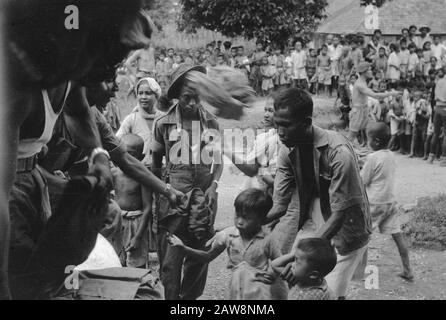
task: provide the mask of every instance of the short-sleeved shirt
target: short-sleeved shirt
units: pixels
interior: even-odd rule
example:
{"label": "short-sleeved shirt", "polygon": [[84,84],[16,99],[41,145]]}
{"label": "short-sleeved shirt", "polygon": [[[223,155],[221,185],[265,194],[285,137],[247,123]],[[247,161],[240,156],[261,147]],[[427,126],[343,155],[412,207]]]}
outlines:
{"label": "short-sleeved shirt", "polygon": [[[190,140],[198,140],[200,143],[200,152],[206,146],[203,140],[205,137],[209,137],[209,135],[217,134],[219,129],[218,123],[215,117],[202,107],[200,110],[200,131],[201,135],[198,139],[194,139],[191,132],[183,130],[179,105],[175,104],[167,113],[156,120],[154,124],[154,130],[152,142],[152,152],[160,153],[166,157],[166,163],[172,163],[176,161],[171,158],[171,154],[177,149],[172,149],[180,146],[184,142],[182,139],[188,138],[187,145],[190,145]],[[182,148],[178,148],[179,151]],[[192,162],[187,163],[191,164]]]}
{"label": "short-sleeved shirt", "polygon": [[229,227],[217,233],[212,246],[215,247],[226,248],[229,259],[227,267],[231,269],[239,265],[240,263],[245,262],[256,269],[266,270],[269,264],[269,260],[273,260],[281,256],[282,254],[280,247],[274,239],[274,238],[267,234],[262,230],[253,237],[246,247],[245,246],[241,237],[239,231],[236,227]]}
{"label": "short-sleeved shirt", "polygon": [[368,155],[363,168],[361,172],[361,176],[365,185],[370,204],[384,204],[393,203],[395,200],[394,191],[395,179],[396,163],[393,155],[390,150],[379,150]]}
{"label": "short-sleeved shirt", "polygon": [[320,196],[321,211],[325,221],[331,216],[332,212],[342,211],[344,215],[342,226],[332,240],[339,254],[345,255],[364,246],[368,243],[371,232],[371,222],[368,199],[361,178],[357,157],[353,148],[346,138],[339,133],[314,126],[313,150],[314,172],[315,179],[305,182],[302,167],[299,147],[289,149],[284,147],[280,149],[274,186],[274,206],[288,207],[293,193],[297,192],[299,196],[299,230],[310,216],[311,206],[316,195]]}

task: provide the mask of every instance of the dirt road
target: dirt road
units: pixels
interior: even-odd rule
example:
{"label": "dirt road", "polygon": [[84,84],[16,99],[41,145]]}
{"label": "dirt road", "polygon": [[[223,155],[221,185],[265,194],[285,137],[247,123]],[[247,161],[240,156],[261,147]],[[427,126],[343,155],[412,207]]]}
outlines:
{"label": "dirt road", "polygon": [[[379,289],[372,289],[368,290],[364,288],[364,283],[354,283],[349,293],[349,299],[446,299],[446,252],[437,252],[417,249],[411,251],[411,258],[416,280],[411,284],[404,281],[396,276],[400,271],[400,262],[397,250],[390,237],[379,235],[374,235],[370,244],[368,265],[377,265],[379,273]],[[446,168],[440,168],[438,164],[430,165],[420,159],[411,159],[401,155],[396,155],[398,165],[396,189],[397,200],[403,204],[415,204],[417,198],[435,195],[446,191]],[[229,164],[225,166],[219,189],[219,209],[215,227],[220,228],[232,225],[233,209],[233,202],[246,178]],[[210,264],[209,273],[206,289],[202,299],[224,299],[230,277],[230,271],[226,269],[227,255],[223,254]],[[258,121],[261,117],[262,105],[260,101],[253,109],[248,111],[248,122]],[[332,106],[332,102],[321,99],[315,99],[315,105]],[[235,127],[237,123],[230,121],[224,121],[223,126],[227,128]]]}

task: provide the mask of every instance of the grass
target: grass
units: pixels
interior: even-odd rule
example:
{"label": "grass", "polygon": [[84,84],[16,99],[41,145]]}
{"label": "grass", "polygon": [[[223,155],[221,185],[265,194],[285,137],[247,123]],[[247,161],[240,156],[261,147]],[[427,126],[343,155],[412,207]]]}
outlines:
{"label": "grass", "polygon": [[412,219],[404,226],[404,232],[407,238],[413,247],[423,248],[433,250],[442,251],[446,250],[446,193],[432,198],[425,198],[419,201],[417,205],[414,208]]}

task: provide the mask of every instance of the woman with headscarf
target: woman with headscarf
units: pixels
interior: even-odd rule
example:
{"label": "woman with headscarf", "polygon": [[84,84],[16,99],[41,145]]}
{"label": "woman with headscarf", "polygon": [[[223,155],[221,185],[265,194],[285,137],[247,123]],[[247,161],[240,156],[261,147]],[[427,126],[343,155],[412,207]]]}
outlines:
{"label": "woman with headscarf", "polygon": [[146,165],[151,165],[150,145],[154,120],[164,113],[157,109],[158,100],[161,98],[162,92],[161,88],[154,78],[149,78],[144,78],[138,81],[135,90],[138,104],[128,116],[123,121],[116,135],[119,138],[127,134],[135,134],[140,136],[144,141],[144,152],[145,157],[143,161]]}

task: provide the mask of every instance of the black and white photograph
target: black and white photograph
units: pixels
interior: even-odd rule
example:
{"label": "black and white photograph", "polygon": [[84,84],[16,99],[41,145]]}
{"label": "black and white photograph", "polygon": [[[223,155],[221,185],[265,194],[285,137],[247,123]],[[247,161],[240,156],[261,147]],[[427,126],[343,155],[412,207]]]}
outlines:
{"label": "black and white photograph", "polygon": [[224,315],[266,315],[284,319],[294,305],[279,304],[285,300],[446,300],[446,0],[0,0],[0,300],[135,300],[164,301],[162,314],[175,318],[212,318]]}

